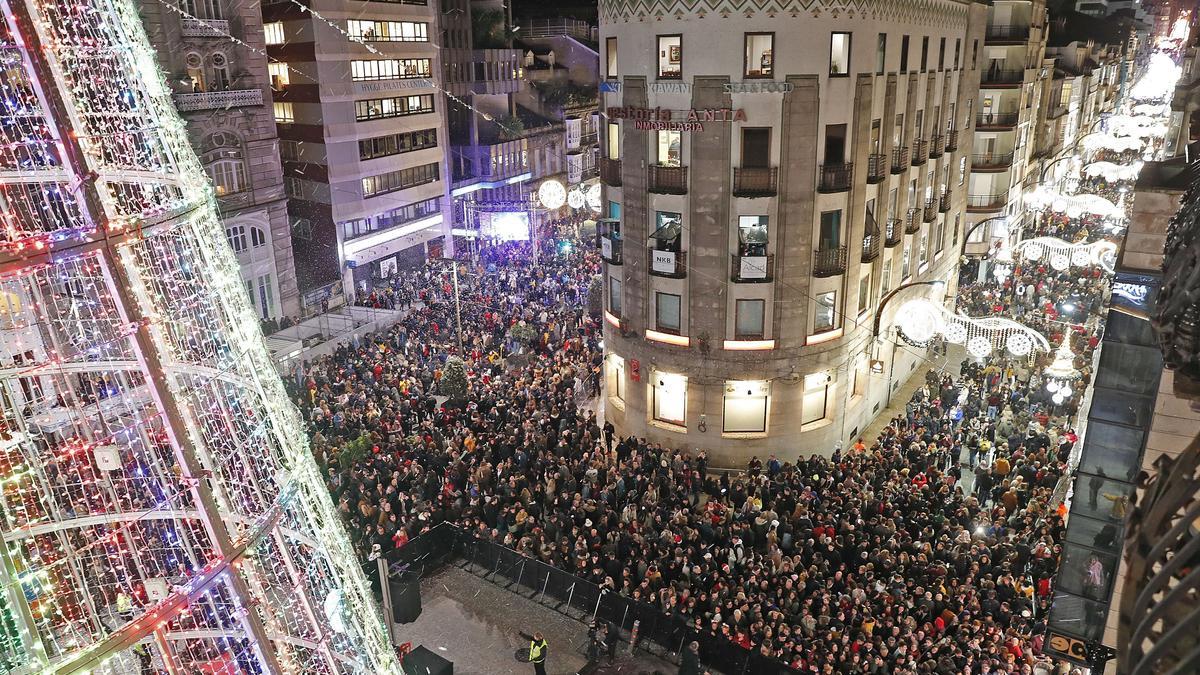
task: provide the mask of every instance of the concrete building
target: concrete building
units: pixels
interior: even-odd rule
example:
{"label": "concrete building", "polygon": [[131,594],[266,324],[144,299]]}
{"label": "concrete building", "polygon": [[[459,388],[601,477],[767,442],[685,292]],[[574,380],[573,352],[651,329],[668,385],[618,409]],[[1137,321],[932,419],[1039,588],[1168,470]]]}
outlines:
{"label": "concrete building", "polygon": [[237,255],[243,281],[257,315],[262,319],[297,314],[300,306],[275,125],[272,114],[267,61],[263,55],[264,37],[259,3],[219,0],[181,5],[150,0],[141,1],[141,15],[177,107],[187,125],[188,136],[213,185],[226,234]]}
{"label": "concrete building", "polygon": [[439,3],[420,0],[368,3],[320,0],[308,4],[310,12],[291,2],[274,2],[263,7],[274,100],[302,302],[308,312],[335,305],[428,258],[442,256],[450,225],[445,104],[437,79],[441,69],[439,49],[434,38],[439,34]]}
{"label": "concrete building", "polygon": [[604,259],[606,416],[622,432],[681,447],[705,448],[718,466],[773,452],[787,459],[852,441],[887,403],[892,389],[926,356],[924,350],[875,339],[873,325],[881,300],[907,283],[943,281],[903,292],[880,319],[885,329],[906,296],[953,294],[965,213],[968,163],[977,111],[979,71],[988,65],[984,42],[988,8],[982,4],[947,0],[928,3],[884,2],[863,13],[824,3],[774,2],[762,8],[726,1],[714,7],[677,0],[600,0],[600,42],[605,114],[600,165],[607,218],[599,222],[598,242]]}

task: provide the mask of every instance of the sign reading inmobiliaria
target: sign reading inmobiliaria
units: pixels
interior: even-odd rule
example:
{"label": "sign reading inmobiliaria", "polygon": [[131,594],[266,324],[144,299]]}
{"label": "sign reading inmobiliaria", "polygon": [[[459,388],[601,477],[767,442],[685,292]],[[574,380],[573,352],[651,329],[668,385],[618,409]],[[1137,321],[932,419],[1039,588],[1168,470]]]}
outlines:
{"label": "sign reading inmobiliaria", "polygon": [[747,117],[743,109],[720,108],[716,109],[692,109],[680,111],[682,119],[676,119],[676,111],[660,107],[652,108],[626,107],[609,107],[606,112],[609,120],[628,119],[633,121],[636,129],[643,130],[703,131],[703,122],[731,122],[746,121]]}

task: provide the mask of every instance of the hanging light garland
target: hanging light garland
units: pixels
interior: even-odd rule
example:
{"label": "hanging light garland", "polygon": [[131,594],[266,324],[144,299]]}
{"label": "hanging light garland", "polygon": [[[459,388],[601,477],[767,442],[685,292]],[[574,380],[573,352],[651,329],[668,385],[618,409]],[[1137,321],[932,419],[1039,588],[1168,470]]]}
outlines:
{"label": "hanging light garland", "polygon": [[1046,389],[1052,396],[1052,401],[1059,406],[1072,396],[1074,392],[1072,388],[1075,382],[1081,379],[1081,374],[1074,366],[1074,354],[1071,349],[1070,344],[1071,331],[1064,331],[1062,340],[1056,351],[1053,362],[1042,373]]}
{"label": "hanging light garland", "polygon": [[939,304],[924,298],[919,298],[907,301],[897,312],[897,327],[901,338],[910,344],[920,347],[927,346],[930,340],[939,335],[952,344],[965,344],[968,352],[978,358],[984,358],[1001,349],[1006,350],[1016,356],[1027,356],[1034,351],[1050,351],[1050,344],[1041,333],[1009,319],[998,317],[974,318],[950,312]]}
{"label": "hanging light garland", "polygon": [[1115,243],[1107,240],[1071,243],[1055,237],[1037,237],[1020,241],[1011,248],[1012,254],[1031,261],[1047,261],[1050,266],[1057,271],[1066,271],[1070,266],[1083,267],[1099,267],[1109,274],[1115,274],[1114,266],[1118,247]]}

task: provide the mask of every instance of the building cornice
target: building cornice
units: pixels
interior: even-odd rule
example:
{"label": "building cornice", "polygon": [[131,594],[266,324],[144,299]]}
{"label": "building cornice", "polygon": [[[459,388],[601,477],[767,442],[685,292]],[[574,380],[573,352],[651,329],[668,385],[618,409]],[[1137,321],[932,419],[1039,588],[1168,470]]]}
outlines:
{"label": "building cornice", "polygon": [[765,17],[770,18],[854,18],[934,24],[956,23],[966,18],[971,2],[963,0],[683,0],[599,0],[599,15],[602,23],[682,20],[692,18],[737,19]]}

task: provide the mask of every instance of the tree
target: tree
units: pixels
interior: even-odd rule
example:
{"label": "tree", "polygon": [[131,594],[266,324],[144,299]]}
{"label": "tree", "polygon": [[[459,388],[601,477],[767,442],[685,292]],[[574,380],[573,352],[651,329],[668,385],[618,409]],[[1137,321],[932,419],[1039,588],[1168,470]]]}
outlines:
{"label": "tree", "polygon": [[344,472],[348,472],[359,462],[367,456],[373,444],[369,436],[364,433],[357,438],[345,444],[340,451],[338,457],[339,468]]}
{"label": "tree", "polygon": [[448,398],[451,403],[455,405],[460,404],[466,400],[468,386],[466,369],[461,358],[452,357],[447,360],[442,372],[442,376],[439,382],[439,391]]}
{"label": "tree", "polygon": [[511,327],[509,331],[510,336],[526,347],[537,337],[537,331],[530,325],[522,321]]}

